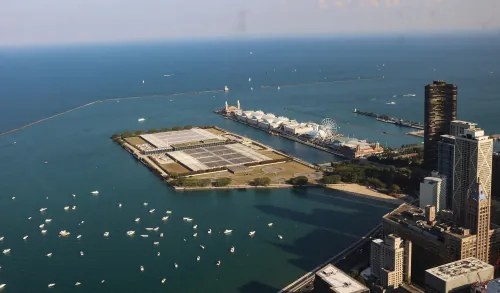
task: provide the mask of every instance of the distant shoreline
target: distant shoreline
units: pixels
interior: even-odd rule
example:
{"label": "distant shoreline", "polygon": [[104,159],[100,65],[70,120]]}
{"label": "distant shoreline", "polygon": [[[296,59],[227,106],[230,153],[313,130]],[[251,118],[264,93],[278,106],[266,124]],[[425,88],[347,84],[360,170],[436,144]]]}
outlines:
{"label": "distant shoreline", "polygon": [[346,183],[341,183],[339,184],[331,184],[325,185],[326,188],[344,192],[354,196],[358,196],[363,198],[376,200],[394,204],[400,204],[404,203],[404,201],[387,195],[373,190],[371,190],[364,186],[358,184]]}

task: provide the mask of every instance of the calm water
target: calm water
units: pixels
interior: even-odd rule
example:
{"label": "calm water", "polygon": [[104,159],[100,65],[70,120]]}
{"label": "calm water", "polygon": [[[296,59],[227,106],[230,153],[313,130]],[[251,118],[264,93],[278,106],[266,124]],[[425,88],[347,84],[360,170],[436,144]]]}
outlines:
{"label": "calm water", "polygon": [[[99,103],[0,138],[0,235],[5,237],[0,249],[12,248],[10,256],[0,255],[0,283],[7,283],[6,292],[161,292],[273,292],[349,245],[374,226],[390,208],[384,204],[317,189],[306,191],[282,190],[175,193],[108,139],[110,133],[187,124],[198,125],[214,124],[258,140],[313,162],[332,160],[332,156],[224,119],[210,112],[214,108],[240,100],[244,108],[260,109],[300,120],[318,121],[326,116],[336,119],[342,132],[392,145],[421,141],[404,135],[405,130],[351,114],[353,107],[422,121],[423,86],[436,78],[448,79],[460,86],[459,118],[478,121],[489,133],[500,133],[500,125],[497,121],[500,62],[496,54],[500,48],[497,40],[448,40],[450,46],[437,45],[435,40],[313,40],[175,44],[42,49],[5,50],[0,52],[0,132],[87,102],[104,98],[159,94],[157,98]],[[163,94],[224,88],[226,84],[232,89],[229,93],[203,94],[161,98]],[[263,89],[259,86],[323,81],[355,79],[351,82]],[[145,227],[157,227],[165,234],[164,239],[151,232],[149,238],[141,238]],[[44,237],[38,227],[47,218],[53,218]],[[64,229],[72,232],[68,238],[59,238],[57,233]],[[167,222],[160,221],[166,210],[174,211]],[[357,77],[384,77],[380,80],[357,81]],[[225,229],[234,229],[232,236],[218,234]],[[198,224],[198,238],[192,237],[194,224]],[[195,218],[191,224],[181,221],[184,216]],[[126,237],[126,230],[137,230],[134,237]],[[76,205],[76,211],[64,211],[62,207]],[[100,190],[100,196],[89,195],[91,190]],[[105,231],[111,232],[108,240],[101,236]],[[247,234],[252,230],[258,231],[252,239]],[[52,290],[47,289],[48,283],[57,283]],[[237,252],[229,254],[230,246],[235,246]],[[38,211],[43,207],[49,208],[44,215]],[[143,124],[136,121],[139,117],[147,118]],[[219,269],[214,265],[217,260],[223,261]],[[414,92],[417,97],[401,97]],[[79,288],[73,286],[76,281],[83,283]],[[274,222],[273,228],[266,227],[268,222]],[[158,247],[153,246],[153,241],[161,241]],[[211,227],[214,235],[205,233]],[[52,259],[44,255],[53,252]],[[159,281],[167,278],[165,286]],[[138,271],[143,264],[145,272]]]}

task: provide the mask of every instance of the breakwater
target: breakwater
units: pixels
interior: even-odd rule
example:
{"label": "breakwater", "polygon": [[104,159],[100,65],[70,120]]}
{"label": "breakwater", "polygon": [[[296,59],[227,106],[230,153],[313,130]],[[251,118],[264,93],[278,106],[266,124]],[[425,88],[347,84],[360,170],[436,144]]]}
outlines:
{"label": "breakwater", "polygon": [[383,114],[379,114],[372,112],[367,112],[354,109],[353,113],[359,115],[375,118],[377,121],[385,123],[393,124],[398,126],[405,127],[422,130],[424,129],[424,125],[418,122],[416,122],[395,117],[391,117],[387,115]]}
{"label": "breakwater", "polygon": [[295,87],[311,85],[319,85],[323,84],[340,83],[346,82],[363,81],[376,80],[380,80],[384,79],[384,76],[380,77],[364,78],[355,78],[342,80],[322,81],[311,82],[303,83],[286,84],[274,85],[261,85],[262,90],[263,89],[283,87]]}

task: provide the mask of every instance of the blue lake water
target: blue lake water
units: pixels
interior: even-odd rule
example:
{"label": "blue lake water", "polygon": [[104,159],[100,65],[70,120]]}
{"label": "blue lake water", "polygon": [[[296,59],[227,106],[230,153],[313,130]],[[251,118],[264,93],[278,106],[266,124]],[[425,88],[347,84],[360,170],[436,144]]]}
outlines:
{"label": "blue lake water", "polygon": [[[86,103],[107,98],[158,95],[153,98],[102,102],[0,137],[0,235],[5,237],[0,249],[12,248],[10,255],[0,255],[0,283],[7,283],[6,292],[201,292],[273,292],[348,246],[373,227],[391,207],[385,204],[320,189],[307,190],[236,191],[175,193],[109,139],[110,134],[123,131],[186,125],[216,125],[258,140],[311,162],[334,161],[333,156],[222,118],[210,112],[227,101],[234,105],[239,98],[243,108],[264,111],[304,121],[320,121],[323,116],[337,120],[342,133],[395,146],[405,143],[420,143],[420,139],[404,135],[408,130],[351,114],[354,108],[423,121],[423,86],[435,79],[446,79],[459,85],[459,118],[476,121],[490,133],[500,133],[500,125],[497,121],[500,66],[498,40],[489,38],[459,39],[450,38],[446,44],[435,39],[296,40],[238,41],[174,44],[121,45],[0,50],[0,131],[5,131]],[[327,80],[352,80],[346,82],[277,88],[273,86]],[[230,92],[167,96],[174,93],[221,89],[230,86]],[[157,226],[164,235],[163,239],[143,228]],[[51,217],[52,223],[46,224],[47,234],[42,235],[38,226]],[[60,229],[72,232],[68,238],[57,237]],[[173,210],[169,220],[161,222],[166,210]],[[233,236],[219,234],[225,229],[234,229]],[[64,211],[62,207],[74,205],[77,211]],[[198,237],[192,237],[194,224],[198,224]],[[134,237],[125,236],[128,229],[137,231]],[[183,222],[181,217],[193,217],[193,223]],[[91,190],[100,190],[100,196],[91,196]],[[257,231],[253,239],[247,235],[252,229]],[[57,283],[53,289],[47,289],[48,283]],[[110,238],[102,237],[105,230],[110,232]],[[218,269],[215,264],[218,259],[223,263]],[[43,207],[49,208],[43,214],[38,211]],[[147,239],[138,234],[151,234]],[[228,252],[235,245],[235,254]],[[402,97],[411,93],[417,97]],[[136,122],[143,116],[146,122]],[[205,233],[211,227],[213,235]]]}

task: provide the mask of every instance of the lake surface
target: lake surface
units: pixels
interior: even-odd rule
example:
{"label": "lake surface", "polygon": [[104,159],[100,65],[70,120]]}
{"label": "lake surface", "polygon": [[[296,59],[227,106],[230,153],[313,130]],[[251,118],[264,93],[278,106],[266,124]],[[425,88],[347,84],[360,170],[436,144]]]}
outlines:
{"label": "lake surface", "polygon": [[[215,125],[257,140],[316,164],[337,159],[333,156],[222,118],[210,112],[227,101],[234,105],[239,98],[243,108],[266,111],[303,121],[320,121],[323,116],[337,120],[342,133],[395,146],[405,143],[420,143],[420,139],[404,135],[408,130],[351,114],[354,108],[423,121],[423,86],[441,77],[459,85],[459,118],[476,121],[490,133],[500,133],[500,125],[497,121],[500,62],[495,54],[500,48],[497,40],[474,39],[474,43],[452,38],[447,47],[433,39],[383,40],[298,40],[171,44],[0,50],[0,100],[0,131],[5,131],[88,102],[106,98],[157,95],[153,98],[102,102],[55,118],[0,138],[0,236],[4,236],[0,249],[12,248],[10,255],[0,255],[0,283],[6,283],[5,292],[273,292],[350,245],[379,222],[382,215],[392,209],[387,204],[320,189],[301,190],[174,192],[108,138],[112,133],[178,125]],[[174,93],[222,89],[225,84],[231,88],[230,92],[167,96]],[[348,82],[277,88],[273,86],[321,81],[352,80]],[[54,219],[45,225],[47,235],[41,235],[39,226],[48,218]],[[60,229],[72,232],[68,238],[57,237]],[[167,210],[173,211],[167,222],[160,221]],[[147,232],[144,228],[159,226],[159,232]],[[235,230],[228,236],[219,233],[226,229]],[[128,229],[137,231],[134,237],[126,236]],[[76,210],[64,211],[62,207],[74,205]],[[194,218],[192,223],[183,222],[182,217]],[[100,196],[91,196],[92,190],[100,190]],[[252,238],[247,235],[253,229],[257,234]],[[111,232],[108,238],[102,237],[105,231]],[[402,97],[412,92],[417,97]],[[57,284],[51,289],[46,288],[49,283]],[[236,253],[228,252],[233,245]],[[143,116],[146,122],[136,122]]]}

